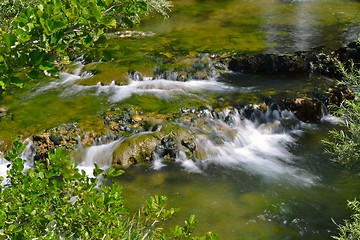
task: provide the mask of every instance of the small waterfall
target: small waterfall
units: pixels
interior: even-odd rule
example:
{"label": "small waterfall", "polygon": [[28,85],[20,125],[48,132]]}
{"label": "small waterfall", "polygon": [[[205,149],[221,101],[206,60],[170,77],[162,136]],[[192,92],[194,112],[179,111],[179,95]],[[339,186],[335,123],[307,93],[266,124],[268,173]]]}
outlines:
{"label": "small waterfall", "polygon": [[4,178],[2,182],[1,183],[2,187],[3,186],[6,184],[7,180],[7,171],[10,164],[10,162],[6,160],[3,156],[2,152],[0,152],[0,177],[3,177]]}
{"label": "small waterfall", "polygon": [[25,171],[27,171],[27,169],[32,168],[36,165],[34,163],[34,159],[36,152],[36,148],[33,142],[31,141],[29,141],[29,142],[22,153],[20,157],[22,159],[26,162],[24,163],[25,167]]}
{"label": "small waterfall", "polygon": [[118,145],[123,141],[121,140],[116,140],[109,143],[105,144],[91,146],[91,147],[84,149],[80,146],[81,147],[77,150],[82,153],[77,155],[77,159],[73,159],[76,161],[82,161],[78,164],[77,168],[81,171],[85,171],[86,175],[90,177],[94,177],[93,172],[93,170],[95,166],[95,164],[100,168],[104,170],[107,170],[111,165],[112,164],[113,152]]}
{"label": "small waterfall", "polygon": [[[35,147],[34,143],[30,140],[27,145],[23,151],[20,156],[21,159],[24,160],[24,173],[26,173],[30,168],[34,168],[34,158],[36,150]],[[12,166],[11,162],[4,158],[4,157],[1,151],[0,154],[0,176],[4,178],[4,179],[1,184],[4,185],[7,183],[7,170]]]}
{"label": "small waterfall", "polygon": [[[59,82],[53,82],[42,88],[38,89],[37,94],[62,87],[66,88],[61,95],[63,97],[70,97],[82,92],[92,92],[98,95],[103,95],[108,96],[110,102],[114,103],[122,101],[130,97],[134,94],[140,95],[147,94],[151,94],[163,99],[171,99],[177,95],[182,95],[197,98],[201,98],[195,93],[202,92],[225,92],[234,91],[235,88],[226,84],[219,82],[214,79],[210,80],[193,80],[185,82],[173,81],[174,80],[158,79],[154,80],[144,77],[142,81],[130,80],[128,85],[116,85],[114,81],[108,85],[102,85],[100,82],[95,85],[87,86],[76,84],[77,81],[91,76],[90,75],[80,76],[66,73],[62,73]],[[248,92],[252,89],[244,87],[245,88],[237,88],[236,91]]]}
{"label": "small waterfall", "polygon": [[159,157],[157,153],[155,153],[153,154],[152,163],[152,168],[155,170],[159,170],[164,167],[167,165],[162,162],[163,159]]}
{"label": "small waterfall", "polygon": [[[291,153],[289,149],[291,145],[296,144],[296,137],[302,132],[301,128],[303,124],[290,111],[282,111],[276,106],[269,106],[266,112],[258,111],[256,107],[252,107],[251,113],[247,109],[235,110],[237,109],[227,110],[216,113],[209,110],[204,110],[200,113],[201,117],[205,118],[207,124],[193,126],[189,129],[194,133],[196,146],[199,159],[195,161],[187,159],[186,154],[180,151],[177,157],[176,161],[189,172],[200,173],[204,172],[208,167],[215,166],[221,166],[224,168],[236,169],[241,170],[251,175],[261,176],[269,179],[278,180],[285,180],[289,182],[306,185],[313,185],[318,179],[299,167],[298,163],[299,159]],[[155,159],[152,167],[157,170],[165,165],[160,159]]]}

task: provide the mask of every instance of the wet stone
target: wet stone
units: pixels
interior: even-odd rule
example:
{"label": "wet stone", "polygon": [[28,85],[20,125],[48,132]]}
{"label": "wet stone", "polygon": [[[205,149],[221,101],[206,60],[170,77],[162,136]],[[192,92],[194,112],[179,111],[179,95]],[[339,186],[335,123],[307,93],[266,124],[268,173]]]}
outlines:
{"label": "wet stone", "polygon": [[49,138],[50,138],[50,139],[54,144],[55,145],[57,146],[60,145],[62,141],[62,137],[54,134],[51,134]]}
{"label": "wet stone", "polygon": [[128,70],[128,75],[129,79],[136,81],[143,81],[143,76],[140,72],[132,70],[130,70],[129,72]]}
{"label": "wet stone", "polygon": [[0,118],[6,116],[7,112],[7,108],[3,106],[0,106]]}
{"label": "wet stone", "polygon": [[193,141],[187,140],[182,140],[181,143],[181,145],[187,148],[192,154],[196,149],[196,145]]}

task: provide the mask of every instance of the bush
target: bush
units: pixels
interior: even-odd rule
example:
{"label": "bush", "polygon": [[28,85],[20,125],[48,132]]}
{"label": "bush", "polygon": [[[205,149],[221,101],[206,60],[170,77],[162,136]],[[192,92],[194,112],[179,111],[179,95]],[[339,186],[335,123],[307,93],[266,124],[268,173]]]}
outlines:
{"label": "bush", "polygon": [[325,152],[329,154],[333,162],[341,164],[349,168],[359,167],[360,163],[360,103],[359,99],[360,75],[360,67],[359,70],[351,60],[349,70],[340,62],[337,63],[338,67],[344,76],[343,80],[338,83],[345,84],[355,89],[355,100],[346,100],[339,106],[332,106],[333,113],[342,119],[341,129],[335,129],[331,131],[328,139],[322,140],[326,147]]}
{"label": "bush", "polygon": [[0,4],[0,89],[10,85],[22,86],[24,77],[31,79],[36,79],[43,75],[57,76],[60,65],[82,54],[87,49],[98,43],[103,42],[105,38],[104,33],[113,29],[130,27],[139,22],[142,17],[151,12],[158,12],[166,16],[167,12],[171,6],[168,0],[157,1],[153,0],[33,0],[29,1],[23,0],[7,0]]}
{"label": "bush", "polygon": [[[167,198],[163,196],[152,196],[136,214],[132,214],[124,207],[124,199],[121,194],[122,188],[117,182],[110,182],[106,185],[100,184],[98,178],[88,178],[84,172],[80,173],[75,164],[71,162],[66,152],[60,148],[56,150],[43,162],[36,162],[36,167],[25,170],[24,161],[18,156],[24,147],[16,140],[13,149],[5,156],[12,164],[5,186],[0,186],[0,238],[13,239],[33,239],[37,238],[58,239],[170,239],[158,225],[171,217],[179,210],[172,208],[166,210],[165,206]],[[176,226],[173,230],[175,240],[190,236],[195,224],[195,219],[192,215],[183,227]],[[104,178],[109,179],[120,175],[124,172],[111,169],[106,173],[95,166],[94,173],[95,177],[103,174]],[[202,237],[195,237],[192,239],[216,239],[215,235],[209,233]]]}
{"label": "bush", "polygon": [[352,201],[348,201],[348,207],[354,212],[351,217],[351,221],[345,220],[345,224],[343,225],[338,225],[339,233],[340,231],[339,236],[333,236],[334,239],[341,240],[356,240],[360,239],[360,202],[356,199]]}
{"label": "bush", "polygon": [[[333,107],[334,113],[342,119],[341,129],[330,131],[330,135],[328,139],[322,140],[326,147],[325,151],[330,155],[333,162],[341,164],[348,168],[351,168],[357,170],[360,165],[360,103],[359,99],[360,81],[360,69],[351,60],[348,68],[338,61],[338,69],[343,73],[344,79],[339,83],[349,85],[355,89],[355,100],[351,101],[347,100],[342,103],[340,107]],[[351,220],[345,220],[344,225],[338,225],[339,235],[337,236],[333,236],[334,239],[341,240],[354,240],[360,239],[360,202],[356,199],[352,201],[348,201],[348,207],[354,212],[351,216]],[[358,42],[360,48],[360,36]]]}

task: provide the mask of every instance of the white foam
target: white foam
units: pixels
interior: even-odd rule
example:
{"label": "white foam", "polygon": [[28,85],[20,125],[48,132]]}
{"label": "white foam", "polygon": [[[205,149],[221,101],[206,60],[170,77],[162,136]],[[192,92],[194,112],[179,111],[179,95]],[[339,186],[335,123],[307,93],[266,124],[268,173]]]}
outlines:
{"label": "white foam", "polygon": [[176,160],[176,162],[180,163],[181,165],[186,171],[194,173],[203,173],[203,172],[196,163],[196,162],[187,158],[185,153],[181,151],[180,151]]}
{"label": "white foam", "polygon": [[64,72],[60,72],[59,75],[59,79],[56,81],[51,82],[44,86],[39,88],[35,91],[35,94],[39,94],[62,87],[67,87],[74,86],[74,84],[80,80],[92,77],[94,75],[90,73],[85,73],[81,75],[81,73],[82,69],[86,66],[79,62],[74,63],[77,65],[77,66],[73,72],[73,73]]}
{"label": "white foam", "polygon": [[92,146],[83,150],[84,154],[80,156],[80,159],[74,159],[75,161],[80,162],[77,166],[78,169],[81,173],[81,171],[85,171],[86,175],[89,177],[94,177],[93,172],[93,171],[95,167],[95,163],[100,169],[105,170],[107,170],[111,167],[112,163],[113,153],[114,149],[120,144],[121,140],[116,140],[106,144]]}
{"label": "white foam", "polygon": [[[197,145],[207,150],[208,155],[205,161],[199,161],[199,168],[207,167],[209,164],[213,164],[235,169],[241,169],[249,173],[273,179],[281,179],[285,178],[291,182],[309,185],[316,182],[316,177],[310,174],[297,166],[296,162],[297,158],[287,150],[291,144],[295,144],[295,139],[291,136],[293,131],[279,131],[281,124],[276,121],[258,125],[253,122],[246,120],[237,121],[233,126],[229,127],[231,131],[224,129],[224,123],[220,120],[212,120],[212,134],[204,134],[198,135],[196,139]],[[215,127],[221,125],[221,132]],[[297,134],[302,130],[296,129],[294,130]],[[208,137],[215,134],[218,138]]]}
{"label": "white foam", "polygon": [[[135,94],[141,95],[146,94],[151,94],[156,96],[162,99],[170,99],[177,95],[183,95],[200,98],[194,93],[199,92],[210,91],[214,92],[223,91],[231,91],[235,89],[222,83],[213,80],[198,80],[183,82],[160,79],[156,80],[136,81],[132,81],[127,85],[120,86],[112,84],[105,86],[97,85],[96,90],[97,94],[105,94],[109,95],[110,102],[119,102]],[[89,89],[81,88],[83,90],[87,90]]]}
{"label": "white foam", "polygon": [[167,165],[163,163],[163,159],[159,158],[155,153],[154,159],[152,159],[152,169],[157,170],[159,170],[165,167]]}
{"label": "white foam", "polygon": [[4,178],[2,182],[1,183],[2,187],[3,186],[6,184],[7,180],[7,171],[11,165],[9,161],[8,161],[4,158],[1,156],[1,152],[0,155],[0,177],[3,177]]}
{"label": "white foam", "polygon": [[331,115],[326,115],[324,116],[323,116],[321,120],[322,122],[326,122],[334,125],[340,124],[342,122],[341,118],[336,117]]}

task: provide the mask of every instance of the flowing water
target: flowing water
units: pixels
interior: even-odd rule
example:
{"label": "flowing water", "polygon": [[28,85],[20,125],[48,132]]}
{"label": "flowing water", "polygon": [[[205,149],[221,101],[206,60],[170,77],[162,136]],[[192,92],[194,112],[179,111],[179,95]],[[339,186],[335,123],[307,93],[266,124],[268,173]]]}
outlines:
{"label": "flowing water", "polygon": [[[281,76],[251,75],[230,73],[215,77],[210,80],[197,80],[178,82],[167,79],[151,79],[152,71],[155,64],[168,64],[179,58],[196,56],[200,52],[261,52],[282,53],[303,50],[323,45],[333,48],[341,47],[356,39],[360,29],[360,1],[310,0],[297,1],[273,0],[223,0],[173,0],[175,6],[168,19],[157,16],[147,19],[137,30],[157,33],[152,37],[117,38],[92,51],[88,56],[101,61],[85,64],[81,61],[64,70],[59,80],[45,79],[35,86],[28,84],[24,89],[1,97],[0,103],[9,109],[6,116],[0,120],[0,150],[4,150],[12,137],[20,135],[26,138],[35,133],[66,123],[76,122],[96,131],[101,125],[101,114],[108,109],[124,106],[135,106],[141,108],[144,114],[148,112],[171,113],[217,103],[224,106],[243,105],[259,101],[263,96],[295,96],[332,84],[328,79],[302,75]],[[127,205],[132,209],[137,209],[150,195],[163,194],[168,196],[170,206],[182,208],[180,214],[174,221],[178,223],[186,219],[189,214],[196,214],[198,221],[196,233],[212,230],[222,239],[328,239],[337,233],[335,222],[340,223],[351,214],[346,208],[346,200],[360,196],[360,179],[358,175],[331,164],[324,154],[320,141],[337,122],[332,118],[325,115],[320,124],[306,124],[297,120],[292,113],[273,108],[262,114],[253,115],[251,120],[243,117],[245,109],[225,108],[215,116],[207,111],[202,111],[201,120],[187,127],[195,137],[197,145],[205,154],[195,161],[187,159],[184,153],[179,153],[174,163],[165,162],[160,158],[150,164],[137,165],[130,168],[118,180],[123,184]],[[114,150],[125,138],[107,144],[77,149],[81,168],[90,174],[94,163],[105,169],[109,167]],[[130,68],[144,73],[144,81],[128,79],[127,72]],[[8,163],[0,154],[0,175],[4,175]],[[22,158],[32,160],[30,148],[29,155]]]}

